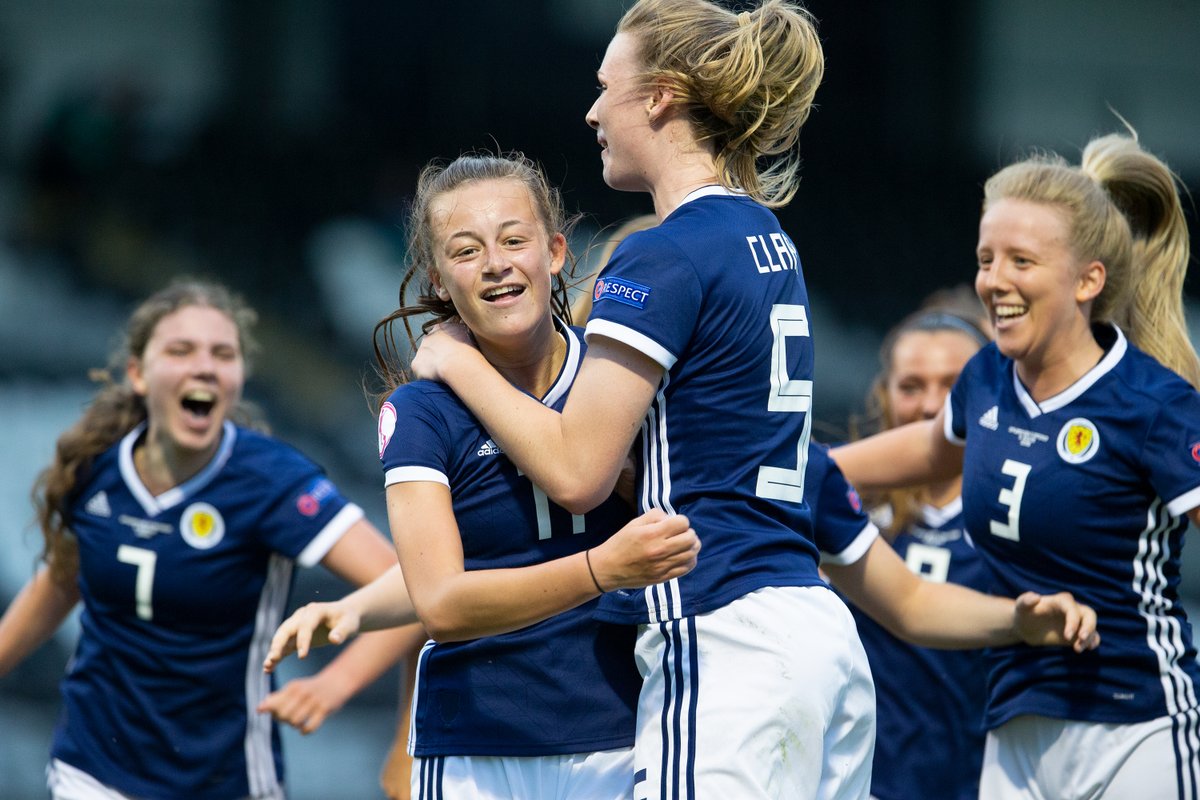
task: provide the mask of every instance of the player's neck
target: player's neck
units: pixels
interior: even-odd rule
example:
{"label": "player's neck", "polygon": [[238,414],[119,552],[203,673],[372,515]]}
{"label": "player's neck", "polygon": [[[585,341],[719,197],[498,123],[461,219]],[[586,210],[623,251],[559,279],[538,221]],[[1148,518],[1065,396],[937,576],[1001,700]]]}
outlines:
{"label": "player's neck", "polygon": [[484,352],[485,357],[510,383],[537,398],[543,397],[554,383],[558,376],[565,360],[567,349],[566,341],[558,331],[551,328],[536,346],[504,350],[489,349]]}
{"label": "player's neck", "polygon": [[159,495],[183,483],[201,471],[212,460],[213,452],[199,451],[186,451],[176,447],[166,446],[150,441],[147,436],[134,448],[133,455],[134,466],[143,485],[155,496]]}

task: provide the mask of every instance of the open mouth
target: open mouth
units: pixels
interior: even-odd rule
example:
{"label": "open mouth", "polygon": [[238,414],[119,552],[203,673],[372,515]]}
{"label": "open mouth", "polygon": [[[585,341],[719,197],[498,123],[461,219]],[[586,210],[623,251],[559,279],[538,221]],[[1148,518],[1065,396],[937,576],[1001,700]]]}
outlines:
{"label": "open mouth", "polygon": [[1024,305],[1008,304],[997,304],[993,306],[993,313],[997,320],[1002,322],[1020,317],[1024,315],[1028,312],[1028,306]]}
{"label": "open mouth", "polygon": [[194,390],[185,394],[181,402],[182,408],[191,414],[200,417],[208,417],[211,413],[216,403],[216,396],[211,392],[200,390]]}
{"label": "open mouth", "polygon": [[490,302],[495,302],[503,299],[517,297],[524,293],[524,287],[516,286],[498,287],[485,291],[482,296],[485,301]]}

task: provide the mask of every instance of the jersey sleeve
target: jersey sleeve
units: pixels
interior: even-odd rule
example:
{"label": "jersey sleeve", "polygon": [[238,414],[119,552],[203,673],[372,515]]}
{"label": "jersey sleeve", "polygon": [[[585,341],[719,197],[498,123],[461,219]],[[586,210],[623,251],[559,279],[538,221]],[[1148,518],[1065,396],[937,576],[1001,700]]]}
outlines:
{"label": "jersey sleeve", "polygon": [[272,484],[285,488],[267,510],[260,524],[261,536],[268,547],[289,557],[306,567],[318,564],[346,531],[364,516],[363,510],[357,505],[348,501],[321,468],[301,454],[289,448],[274,464],[270,478]]}
{"label": "jersey sleeve", "polygon": [[586,337],[601,335],[621,342],[647,355],[667,370],[671,369],[691,340],[703,297],[699,278],[691,263],[670,238],[655,231],[644,231],[630,236],[618,246],[608,264],[598,277],[593,288],[593,309],[586,328]]}
{"label": "jersey sleeve", "polygon": [[869,518],[856,491],[848,482],[823,445],[811,443],[808,466],[805,475],[805,494],[809,496],[813,514],[814,536],[822,562],[841,566],[851,564],[862,557],[879,534],[879,530]]}
{"label": "jersey sleeve", "polygon": [[948,441],[959,446],[965,445],[967,430],[967,414],[968,396],[972,386],[987,380],[984,369],[984,359],[995,345],[989,345],[978,352],[969,360],[960,373],[945,401],[943,419],[943,434]]}
{"label": "jersey sleeve", "polygon": [[446,436],[446,424],[430,396],[423,391],[420,385],[414,383],[398,387],[380,411],[380,457],[383,470],[385,487],[398,483],[418,481],[432,481],[449,486],[449,446]]}
{"label": "jersey sleeve", "polygon": [[1143,463],[1148,471],[1151,486],[1166,503],[1169,513],[1178,517],[1200,505],[1200,394],[1189,388],[1174,394],[1160,406],[1156,419],[1150,424],[1142,454]]}

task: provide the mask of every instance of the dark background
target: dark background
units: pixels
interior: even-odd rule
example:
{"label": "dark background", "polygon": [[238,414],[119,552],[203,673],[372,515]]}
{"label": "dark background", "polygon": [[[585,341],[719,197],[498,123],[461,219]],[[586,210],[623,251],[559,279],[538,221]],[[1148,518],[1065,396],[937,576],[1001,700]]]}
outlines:
{"label": "dark background", "polygon": [[[373,421],[360,388],[370,360],[370,326],[395,304],[403,245],[402,216],[418,170],[426,161],[480,148],[522,150],[542,164],[573,210],[586,215],[575,247],[582,253],[594,231],[650,209],[646,196],[615,193],[601,183],[598,146],[582,119],[595,94],[594,73],[623,4],[617,0],[524,0],[510,2],[319,0],[48,0],[37,3],[0,2],[0,478],[0,602],[6,602],[29,575],[38,544],[26,495],[33,476],[89,394],[85,369],[101,365],[131,304],[179,273],[217,277],[244,293],[261,310],[263,350],[249,394],[266,408],[279,434],[311,454],[384,527]],[[818,358],[816,416],[826,439],[841,436],[876,367],[875,351],[883,331],[935,288],[971,280],[981,184],[992,171],[1034,148],[1055,150],[1075,162],[1090,136],[1120,129],[1119,112],[1193,190],[1200,186],[1200,1],[1184,0],[840,2],[813,0],[827,59],[826,78],[801,141],[803,183],[798,197],[780,215],[799,249],[810,289]],[[369,796],[394,715],[393,675],[334,722],[342,733],[288,739],[294,797]],[[37,797],[60,676],[75,630],[71,627],[0,685],[0,797]],[[300,580],[297,598],[342,591],[315,569]]]}

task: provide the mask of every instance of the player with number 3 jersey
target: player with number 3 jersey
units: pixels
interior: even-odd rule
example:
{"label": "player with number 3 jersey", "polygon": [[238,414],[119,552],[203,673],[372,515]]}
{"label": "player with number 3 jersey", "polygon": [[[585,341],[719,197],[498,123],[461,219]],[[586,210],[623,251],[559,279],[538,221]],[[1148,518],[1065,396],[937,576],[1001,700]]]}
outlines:
{"label": "player with number 3 jersey", "polygon": [[1092,653],[998,647],[991,651],[986,743],[980,790],[982,800],[1103,797],[1194,798],[1200,796],[1200,709],[1193,632],[1178,598],[1181,549],[1186,522],[1200,523],[1200,366],[1184,329],[1180,291],[1188,263],[1188,235],[1174,178],[1168,167],[1128,136],[1110,135],[1090,141],[1077,168],[1056,157],[1034,157],[1006,167],[987,181],[979,234],[976,288],[996,329],[996,345],[986,347],[966,365],[939,418],[890,431],[834,451],[848,478],[862,489],[919,481],[963,467],[965,525],[993,570],[998,594],[1061,585],[1097,610],[1102,644]]}

